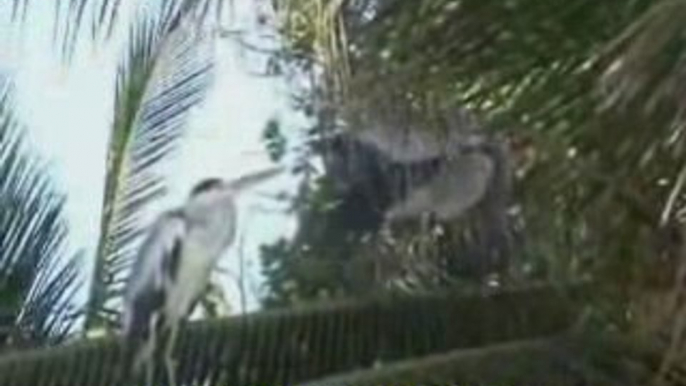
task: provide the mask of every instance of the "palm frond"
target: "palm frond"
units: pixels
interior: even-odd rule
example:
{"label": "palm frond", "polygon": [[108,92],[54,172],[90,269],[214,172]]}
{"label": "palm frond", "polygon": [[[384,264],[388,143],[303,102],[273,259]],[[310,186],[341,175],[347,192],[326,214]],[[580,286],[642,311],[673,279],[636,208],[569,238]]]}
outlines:
{"label": "palm frond", "polygon": [[[62,32],[63,51],[68,57],[72,54],[76,43],[83,34],[85,25],[90,23],[90,33],[93,38],[108,38],[112,36],[114,30],[120,26],[120,20],[123,9],[128,6],[130,2],[121,0],[57,0],[61,3],[57,7],[62,8],[64,12],[56,12],[56,18]],[[142,6],[153,9],[167,8],[179,13],[185,13],[185,10],[194,9],[195,16],[203,19],[213,16],[217,19],[221,17],[224,0],[147,0],[144,2],[140,2]]]}
{"label": "palm frond", "polygon": [[12,0],[11,4],[11,16],[12,20],[22,19],[26,14],[29,4],[29,0]]}
{"label": "palm frond", "polygon": [[156,14],[146,14],[132,27],[128,51],[118,70],[114,119],[110,139],[100,236],[91,291],[88,322],[92,322],[108,301],[115,297],[117,288],[121,286],[129,258],[143,227],[141,208],[165,193],[164,175],[159,168],[175,149],[184,131],[189,113],[202,100],[211,80],[212,69],[211,50],[212,46],[191,15],[195,8],[180,8],[168,3]]}
{"label": "palm frond", "polygon": [[79,254],[69,258],[66,263],[61,261],[48,261],[40,270],[34,286],[28,294],[22,311],[17,322],[20,329],[31,333],[28,337],[30,342],[39,342],[43,344],[53,344],[61,342],[76,332],[75,325],[80,316],[79,305],[74,303],[76,296],[80,288],[81,280],[79,268],[83,260]]}
{"label": "palm frond", "polygon": [[683,67],[686,60],[686,41],[680,28],[686,16],[686,1],[681,0],[659,1],[608,45],[603,54],[604,73],[599,82],[605,108],[614,108],[620,110],[636,110],[649,117],[654,122],[659,123],[660,134],[655,142],[664,147],[671,148],[680,166],[679,170],[670,174],[673,182],[662,212],[661,223],[663,225],[672,220],[676,213],[682,211],[683,204],[679,201],[682,196],[686,174],[686,161],[680,156],[686,143],[683,132],[686,125],[686,116],[683,111],[683,101],[686,94],[686,72]]}
{"label": "palm frond", "polygon": [[11,97],[11,88],[8,83],[0,84],[0,312],[12,326],[0,326],[9,335],[3,337],[0,332],[1,344],[36,344],[49,343],[62,340],[73,327],[74,320],[71,316],[73,294],[78,287],[78,271],[77,260],[65,255],[67,229],[63,211],[64,197],[55,190],[46,169],[37,157],[31,154],[22,133],[23,128],[14,115]]}
{"label": "palm frond", "polygon": [[683,72],[683,65],[686,55],[686,47],[679,27],[686,16],[686,1],[681,0],[660,1],[654,5],[608,45],[604,52],[607,68],[602,79],[608,105],[619,104],[629,104],[638,99],[647,111],[653,110],[665,99],[669,99],[672,104],[675,99],[682,100],[684,93],[684,83],[686,76]]}

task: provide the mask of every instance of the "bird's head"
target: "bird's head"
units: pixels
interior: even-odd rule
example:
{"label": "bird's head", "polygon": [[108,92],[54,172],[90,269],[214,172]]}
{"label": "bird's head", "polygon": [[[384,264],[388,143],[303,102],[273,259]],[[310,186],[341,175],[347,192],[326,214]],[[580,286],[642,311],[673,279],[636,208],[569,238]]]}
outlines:
{"label": "bird's head", "polygon": [[226,186],[225,181],[219,178],[208,178],[203,180],[198,183],[191,189],[190,194],[190,198],[194,198],[207,193],[218,191],[222,189]]}
{"label": "bird's head", "polygon": [[284,168],[279,166],[265,169],[242,176],[231,180],[227,180],[214,177],[202,180],[193,187],[190,192],[189,198],[192,199],[202,196],[212,195],[212,193],[229,192],[236,194],[255,185],[275,176],[283,172]]}

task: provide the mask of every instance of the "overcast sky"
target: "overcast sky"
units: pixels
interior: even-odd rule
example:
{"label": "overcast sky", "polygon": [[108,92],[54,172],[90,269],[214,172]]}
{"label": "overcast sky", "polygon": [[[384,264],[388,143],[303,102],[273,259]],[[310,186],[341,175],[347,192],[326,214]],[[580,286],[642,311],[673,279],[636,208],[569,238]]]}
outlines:
{"label": "overcast sky", "polygon": [[[53,45],[52,5],[46,2],[32,2],[32,9],[28,22],[21,28],[4,20],[0,25],[0,70],[9,73],[15,81],[19,113],[29,129],[30,138],[40,153],[49,160],[57,182],[68,194],[67,211],[71,227],[70,242],[72,248],[85,248],[91,257],[97,242],[103,190],[107,142],[113,114],[115,73],[125,35],[118,34],[112,42],[96,51],[82,48],[69,67],[62,66]],[[178,156],[172,165],[171,193],[159,203],[159,208],[169,207],[182,202],[191,186],[201,179],[209,176],[232,177],[270,165],[259,138],[267,120],[275,116],[297,127],[300,119],[290,110],[285,86],[280,79],[260,77],[249,74],[261,70],[261,58],[243,53],[228,39],[218,40],[216,53],[217,69],[216,81],[205,104],[193,114],[188,132]],[[293,181],[286,176],[256,189],[241,202],[241,226],[239,231],[245,239],[244,248],[248,270],[248,309],[255,309],[259,281],[257,255],[257,245],[294,231],[294,221],[279,213],[259,210],[257,206],[278,209],[279,205],[255,193],[275,194],[294,187]],[[237,0],[232,28],[249,28],[254,19],[250,0]],[[221,276],[234,311],[239,311],[238,294],[234,280]],[[234,277],[238,275],[236,245],[220,265]]]}

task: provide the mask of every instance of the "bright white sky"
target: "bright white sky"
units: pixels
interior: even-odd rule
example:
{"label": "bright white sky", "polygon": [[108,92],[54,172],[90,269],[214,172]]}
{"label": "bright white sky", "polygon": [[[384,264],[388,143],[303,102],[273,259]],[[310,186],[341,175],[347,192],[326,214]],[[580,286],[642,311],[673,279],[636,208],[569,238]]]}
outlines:
{"label": "bright white sky", "polygon": [[[28,23],[21,27],[4,20],[0,22],[0,71],[9,72],[15,81],[19,111],[29,130],[29,134],[39,152],[50,161],[57,181],[68,194],[68,214],[71,226],[71,243],[73,248],[85,248],[89,257],[93,255],[98,236],[107,144],[113,111],[115,73],[125,35],[119,34],[112,43],[95,51],[89,48],[80,50],[73,63],[67,67],[62,66],[53,45],[52,2],[34,1]],[[259,138],[269,117],[277,116],[296,127],[301,122],[289,108],[283,80],[249,75],[261,70],[259,58],[246,58],[230,40],[218,40],[216,82],[204,106],[195,112],[178,158],[172,163],[171,194],[159,203],[160,208],[182,203],[192,185],[207,176],[232,177],[270,165]],[[256,308],[259,288],[259,265],[257,250],[259,244],[293,232],[295,221],[279,213],[259,210],[256,206],[280,209],[278,204],[255,193],[275,194],[294,187],[294,181],[286,176],[255,189],[241,201],[242,212],[240,233],[244,235],[244,253],[247,270],[248,310]],[[234,277],[239,273],[235,246],[220,266],[232,274],[220,278],[227,287],[229,301],[233,310],[240,313],[239,296]],[[236,0],[233,27],[249,27],[254,20],[251,0]]]}

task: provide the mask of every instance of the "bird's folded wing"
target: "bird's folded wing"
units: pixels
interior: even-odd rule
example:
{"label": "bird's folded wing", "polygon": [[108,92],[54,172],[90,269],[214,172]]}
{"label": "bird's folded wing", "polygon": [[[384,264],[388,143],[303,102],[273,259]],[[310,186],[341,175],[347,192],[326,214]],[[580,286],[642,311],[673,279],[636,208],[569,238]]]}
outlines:
{"label": "bird's folded wing", "polygon": [[186,222],[181,212],[175,211],[169,211],[161,215],[153,224],[142,245],[134,262],[125,293],[124,314],[124,330],[127,335],[147,326],[140,326],[141,323],[148,323],[152,313],[160,308],[164,299],[164,293],[165,281],[172,279],[176,274],[178,267],[182,243],[186,232]]}

